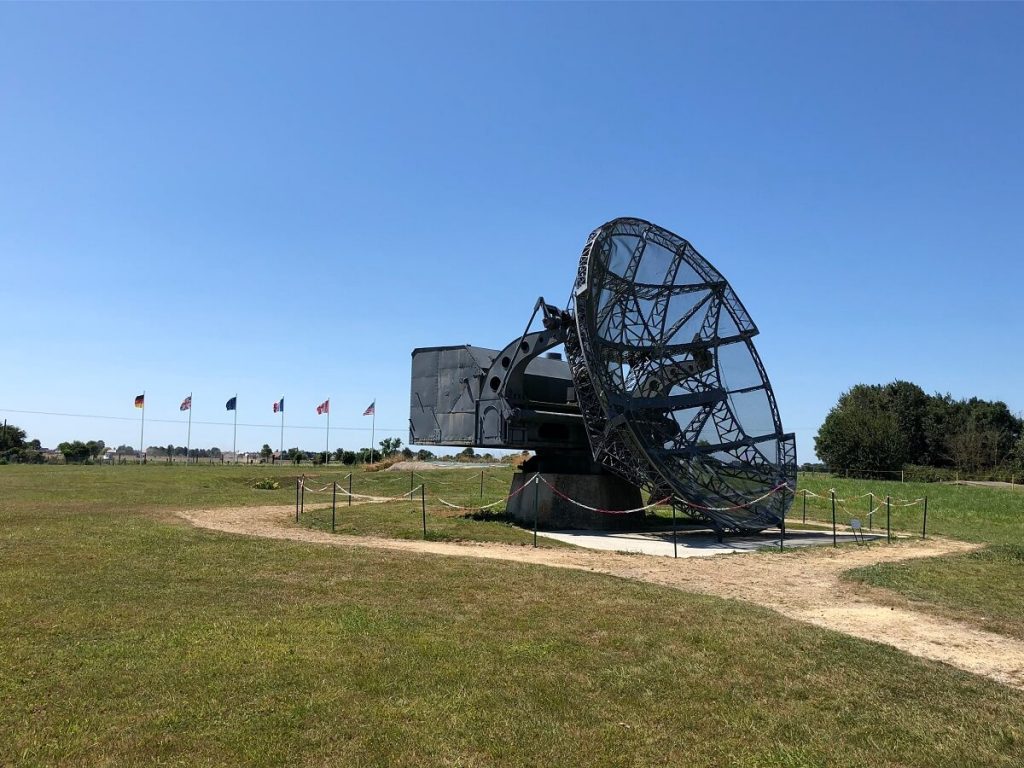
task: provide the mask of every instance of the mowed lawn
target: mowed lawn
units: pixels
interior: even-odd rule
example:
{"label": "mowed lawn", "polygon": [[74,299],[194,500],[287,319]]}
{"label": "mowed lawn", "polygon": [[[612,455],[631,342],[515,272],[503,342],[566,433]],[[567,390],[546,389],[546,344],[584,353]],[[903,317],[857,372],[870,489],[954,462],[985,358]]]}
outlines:
{"label": "mowed lawn", "polygon": [[[928,497],[927,533],[989,544],[1020,544],[1024,538],[1024,488],[1015,488],[962,486],[938,483],[903,483],[839,478],[820,474],[799,474],[797,494],[789,515],[793,519],[800,519],[803,511],[803,488],[818,496],[807,496],[808,519],[831,522],[831,503],[828,492],[833,489],[841,502],[837,504],[837,521],[843,525],[856,516],[867,527],[870,504],[880,508],[874,515],[874,529],[885,529],[886,521],[884,500],[887,495],[893,500],[890,509],[892,530],[920,535],[924,521],[924,504],[900,505]],[[866,494],[874,494],[874,500]]]}
{"label": "mowed lawn", "polygon": [[[837,521],[845,524],[855,515],[867,525],[866,513],[873,499],[865,494],[875,493],[874,506],[883,505],[875,515],[874,528],[885,530],[884,496],[888,495],[899,505],[928,496],[927,535],[941,535],[990,545],[983,550],[963,555],[883,564],[850,571],[846,578],[888,591],[874,593],[882,601],[955,619],[981,628],[1024,639],[1024,492],[1021,488],[960,486],[947,484],[882,483],[871,480],[851,480],[818,475],[800,475],[799,484],[821,498],[808,497],[808,519],[831,521],[830,489],[845,502],[837,505]],[[921,536],[925,509],[921,503],[911,506],[890,506],[892,529],[899,534]],[[789,517],[800,520],[803,513],[803,494],[799,492]]]}
{"label": "mowed lawn", "polygon": [[316,546],[232,536],[192,529],[168,513],[176,507],[287,503],[295,488],[255,493],[248,482],[266,472],[234,467],[152,467],[0,467],[0,765],[78,765],[713,766],[1017,766],[1024,763],[1024,693],[893,650],[800,624],[755,607],[587,573],[503,563]]}
{"label": "mowed lawn", "polygon": [[906,606],[967,622],[984,629],[1024,639],[1024,546],[996,545],[979,551],[956,556],[875,565],[849,571],[846,578],[895,592],[889,601],[896,605]]}

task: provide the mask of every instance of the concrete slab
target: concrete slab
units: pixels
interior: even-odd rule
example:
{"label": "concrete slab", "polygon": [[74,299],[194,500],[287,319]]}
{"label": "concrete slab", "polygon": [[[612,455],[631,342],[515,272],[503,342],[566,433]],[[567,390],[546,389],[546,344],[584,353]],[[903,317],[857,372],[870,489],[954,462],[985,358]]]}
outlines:
{"label": "concrete slab", "polygon": [[[673,558],[674,552],[672,530],[634,532],[606,532],[587,530],[539,531],[537,535],[570,543],[585,548],[597,550],[638,553]],[[723,554],[751,552],[767,547],[779,548],[779,530],[772,530],[750,535],[726,535],[720,544],[716,536],[709,530],[692,530],[678,531],[678,558],[703,557]],[[832,545],[832,531],[786,530],[785,547],[798,547]],[[854,535],[849,532],[839,532],[836,539],[840,543],[854,543]],[[886,538],[884,532],[880,534],[865,534],[864,538],[869,541]]]}

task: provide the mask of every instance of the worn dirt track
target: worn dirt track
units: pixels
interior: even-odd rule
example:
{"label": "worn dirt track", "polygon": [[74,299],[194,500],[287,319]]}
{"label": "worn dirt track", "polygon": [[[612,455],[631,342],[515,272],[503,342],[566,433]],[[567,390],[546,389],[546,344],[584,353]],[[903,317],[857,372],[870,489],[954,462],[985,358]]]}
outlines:
{"label": "worn dirt track", "polygon": [[841,572],[865,565],[970,551],[978,546],[950,540],[909,541],[890,546],[855,548],[809,548],[783,556],[748,554],[682,559],[674,559],[572,549],[537,548],[491,543],[454,543],[337,535],[297,526],[292,519],[293,506],[274,506],[181,511],[178,515],[196,526],[222,532],[345,547],[364,547],[395,551],[510,561],[598,572],[689,591],[755,603],[792,618],[868,640],[884,643],[923,658],[938,661],[1024,690],[1024,642],[920,612],[885,606],[873,601],[870,593],[840,579]]}

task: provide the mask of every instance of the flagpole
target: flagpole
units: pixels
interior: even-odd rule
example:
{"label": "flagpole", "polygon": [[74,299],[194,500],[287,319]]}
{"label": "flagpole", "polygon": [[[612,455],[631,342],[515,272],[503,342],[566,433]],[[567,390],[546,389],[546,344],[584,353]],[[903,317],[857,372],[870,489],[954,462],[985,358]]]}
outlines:
{"label": "flagpole", "polygon": [[192,394],[191,391],[189,397],[188,420],[187,440],[186,453],[186,465],[188,465],[190,457],[190,441],[191,427],[192,405],[191,400]]}
{"label": "flagpole", "polygon": [[327,420],[327,426],[326,433],[327,431],[325,450],[325,464],[329,464],[329,459],[330,455],[329,450],[329,432],[330,416],[329,399],[328,397]]}
{"label": "flagpole", "polygon": [[[280,446],[280,455],[283,462],[283,458],[284,460],[283,447],[284,421],[284,410],[282,404],[281,411],[281,423]],[[283,401],[283,397],[281,400]]]}
{"label": "flagpole", "polygon": [[374,408],[373,409],[371,427],[371,438],[370,455],[371,463],[373,463],[374,454],[375,438],[375,398],[374,396],[373,404]]}
{"label": "flagpole", "polygon": [[238,463],[237,458],[237,392],[234,398],[235,402],[234,415],[233,438],[233,452],[236,464]]}
{"label": "flagpole", "polygon": [[145,389],[143,392],[143,399],[141,419],[140,438],[140,460],[144,461],[145,456],[144,451],[144,427],[145,405]]}

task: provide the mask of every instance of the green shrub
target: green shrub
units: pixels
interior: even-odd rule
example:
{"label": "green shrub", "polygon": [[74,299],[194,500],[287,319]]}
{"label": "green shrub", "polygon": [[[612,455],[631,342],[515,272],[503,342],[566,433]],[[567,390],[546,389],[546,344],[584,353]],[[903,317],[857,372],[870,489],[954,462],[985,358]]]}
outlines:
{"label": "green shrub", "polygon": [[276,490],[280,489],[280,484],[277,480],[268,477],[256,481],[253,488],[261,490]]}

